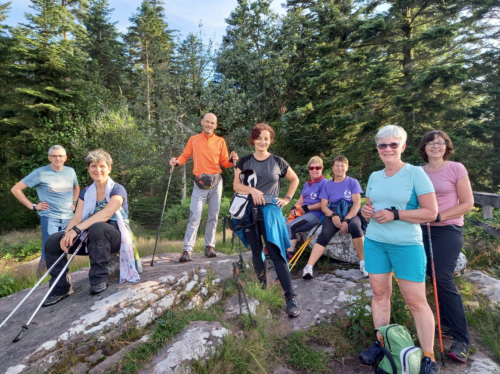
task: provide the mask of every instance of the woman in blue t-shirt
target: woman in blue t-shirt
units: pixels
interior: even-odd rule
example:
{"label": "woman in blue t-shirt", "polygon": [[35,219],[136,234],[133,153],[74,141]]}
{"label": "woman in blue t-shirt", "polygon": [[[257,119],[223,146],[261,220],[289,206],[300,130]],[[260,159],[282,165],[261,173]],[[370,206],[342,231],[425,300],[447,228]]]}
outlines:
{"label": "woman in blue t-shirt", "polygon": [[[91,152],[85,157],[89,174],[94,182],[81,191],[75,213],[65,231],[53,234],[48,238],[46,250],[47,264],[49,268],[56,262],[63,252],[74,254],[79,242],[85,237],[85,230],[88,234],[77,255],[88,255],[91,267],[89,272],[90,288],[90,294],[99,294],[107,288],[108,264],[111,253],[120,251],[120,283],[127,281],[134,282],[139,281],[139,276],[135,266],[132,238],[128,223],[128,207],[127,192],[123,186],[113,181],[109,176],[112,169],[112,160],[110,154],[100,148]],[[44,303],[44,306],[52,305],[73,293],[70,275],[66,274],[66,277],[61,277],[49,296]],[[68,261],[65,255],[55,266],[51,273],[51,286]]]}
{"label": "woman in blue t-shirt", "polygon": [[[418,336],[423,352],[420,374],[433,374],[439,371],[433,355],[435,325],[433,315],[426,298],[425,282],[426,260],[420,223],[435,221],[438,211],[438,207],[432,183],[423,169],[403,162],[400,155],[405,151],[407,134],[401,126],[387,125],[378,132],[375,138],[379,155],[385,166],[383,170],[372,173],[369,178],[366,193],[366,204],[362,209],[362,215],[370,222],[367,229],[364,249],[366,262],[366,269],[369,274],[371,286],[373,290],[372,313],[375,328],[390,324],[390,302],[392,291],[392,274],[393,270],[399,282],[399,288],[414,318]],[[361,361],[368,365],[375,363],[383,354],[375,342],[370,348],[360,354]],[[383,336],[378,336],[379,341],[383,344]]]}
{"label": "woman in blue t-shirt", "polygon": [[[361,195],[363,192],[359,183],[356,179],[346,176],[348,168],[348,161],[346,157],[342,156],[338,156],[333,159],[332,166],[334,178],[325,184],[319,196],[321,200],[321,210],[325,215],[322,225],[322,230],[317,239],[311,252],[308,262],[303,271],[303,279],[309,279],[313,278],[313,267],[323,254],[326,246],[332,238],[339,230],[343,233],[351,233],[353,244],[357,252],[360,259],[360,270],[364,276],[368,276],[364,269],[363,245],[364,237],[361,220],[358,215],[361,205]],[[349,205],[350,208],[345,216],[341,217],[337,212],[336,206],[343,203]]]}
{"label": "woman in blue t-shirt", "polygon": [[323,214],[321,210],[321,202],[320,195],[324,186],[328,182],[322,174],[323,166],[323,162],[321,158],[317,156],[313,156],[309,161],[307,165],[309,170],[310,178],[304,185],[300,195],[299,199],[292,210],[292,215],[295,210],[302,215],[288,222],[287,227],[290,239],[291,246],[287,251],[287,255],[288,259],[292,259],[297,241],[296,233],[308,231],[320,223]]}

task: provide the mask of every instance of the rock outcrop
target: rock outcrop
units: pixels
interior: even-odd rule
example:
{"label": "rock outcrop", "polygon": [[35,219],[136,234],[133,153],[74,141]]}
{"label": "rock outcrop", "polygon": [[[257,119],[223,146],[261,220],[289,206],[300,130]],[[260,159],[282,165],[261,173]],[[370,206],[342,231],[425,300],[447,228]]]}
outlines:
{"label": "rock outcrop", "polygon": [[191,372],[190,366],[197,362],[202,364],[214,356],[220,348],[223,342],[224,337],[229,334],[228,330],[221,326],[220,322],[211,322],[195,321],[187,326],[167,344],[167,346],[154,356],[152,360],[139,374],[182,374]]}
{"label": "rock outcrop", "polygon": [[471,271],[464,274],[463,278],[474,285],[477,291],[484,296],[487,297],[490,303],[494,307],[500,307],[500,280],[491,277],[480,271]]}
{"label": "rock outcrop", "polygon": [[[68,371],[75,362],[80,362],[79,372],[99,372],[98,365],[105,357],[101,352],[107,349],[112,341],[134,326],[141,331],[167,310],[174,307],[179,308],[208,307],[220,299],[220,283],[233,276],[232,262],[236,260],[238,256],[221,256],[210,259],[198,254],[190,263],[178,263],[179,254],[162,254],[155,257],[155,267],[149,267],[150,258],[143,258],[144,271],[140,283],[130,283],[118,284],[117,280],[111,280],[109,288],[101,294],[93,296],[89,295],[88,270],[82,270],[71,274],[74,286],[75,293],[52,307],[41,308],[18,343],[11,342],[30,317],[48,289],[48,285],[44,284],[36,290],[10,320],[2,327],[0,337],[0,373],[49,372],[59,373]],[[4,319],[28,292],[27,289],[0,299],[0,320]],[[245,261],[249,261],[252,253],[248,252],[243,254]]]}
{"label": "rock outcrop", "polygon": [[[350,234],[344,234],[338,231],[333,237],[328,244],[325,249],[325,255],[336,260],[350,263],[355,264],[359,264],[359,258],[355,249],[352,243],[352,238]],[[322,228],[320,227],[316,232],[312,238],[308,246],[311,248],[314,246],[318,237],[321,232]],[[314,229],[310,230],[312,231],[302,233],[298,233],[297,236],[304,241],[312,233]]]}

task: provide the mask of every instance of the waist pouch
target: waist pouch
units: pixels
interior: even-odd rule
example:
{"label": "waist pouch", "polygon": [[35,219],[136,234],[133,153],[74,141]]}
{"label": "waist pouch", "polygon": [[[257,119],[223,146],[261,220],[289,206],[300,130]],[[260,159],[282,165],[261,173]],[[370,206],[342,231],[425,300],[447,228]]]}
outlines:
{"label": "waist pouch", "polygon": [[202,173],[200,177],[196,176],[195,177],[195,184],[201,189],[210,189],[217,185],[221,179],[221,174],[208,174]]}

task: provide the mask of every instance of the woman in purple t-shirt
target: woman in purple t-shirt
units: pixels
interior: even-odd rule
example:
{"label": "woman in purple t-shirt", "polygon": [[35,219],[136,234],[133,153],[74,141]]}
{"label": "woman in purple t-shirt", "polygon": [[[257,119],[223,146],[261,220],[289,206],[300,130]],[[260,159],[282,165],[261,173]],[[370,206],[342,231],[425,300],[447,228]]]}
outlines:
{"label": "woman in purple t-shirt", "polygon": [[[365,277],[369,276],[365,270],[363,250],[364,236],[361,220],[358,214],[361,204],[361,194],[363,192],[359,183],[356,179],[345,176],[348,169],[348,160],[343,156],[338,156],[333,159],[332,168],[335,177],[325,184],[320,195],[321,203],[321,209],[325,216],[322,225],[322,230],[313,247],[309,260],[303,271],[303,279],[309,279],[313,278],[313,267],[324,252],[326,246],[334,235],[340,230],[343,233],[350,233],[352,237],[353,243],[360,259],[360,270]],[[341,202],[339,201],[343,200],[352,205],[349,211],[344,217],[340,217],[334,210],[330,210],[329,205]]]}
{"label": "woman in purple t-shirt", "polygon": [[289,234],[291,246],[287,251],[287,257],[291,260],[297,241],[296,233],[308,231],[320,223],[323,213],[321,210],[321,202],[320,195],[324,186],[328,182],[322,174],[323,166],[323,162],[321,158],[317,156],[313,156],[309,161],[307,165],[309,170],[310,178],[305,184],[302,190],[299,198],[292,211],[297,210],[302,215],[287,223],[287,227]]}
{"label": "woman in purple t-shirt", "polygon": [[[436,221],[431,223],[431,236],[440,309],[441,324],[445,333],[449,333],[453,338],[453,343],[448,353],[450,357],[461,362],[466,362],[469,353],[470,341],[467,322],[461,297],[454,281],[454,269],[464,243],[462,229],[464,222],[463,214],[472,209],[474,202],[472,190],[467,171],[461,163],[449,161],[448,160],[454,153],[453,145],[449,136],[444,131],[434,130],[426,133],[420,143],[419,152],[423,160],[427,163],[423,168],[431,180],[434,186],[439,209]],[[427,226],[421,225],[427,259],[427,274],[431,276],[429,249],[429,242]]]}

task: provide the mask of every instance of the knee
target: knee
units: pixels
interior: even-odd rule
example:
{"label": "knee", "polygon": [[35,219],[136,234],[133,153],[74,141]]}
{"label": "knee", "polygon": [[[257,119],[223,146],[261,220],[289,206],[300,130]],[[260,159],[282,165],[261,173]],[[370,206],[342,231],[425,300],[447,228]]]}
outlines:
{"label": "knee", "polygon": [[58,232],[49,236],[45,245],[45,248],[46,252],[52,252],[61,250],[60,247],[60,241],[64,233],[65,232]]}
{"label": "knee", "polygon": [[389,302],[391,297],[391,290],[380,288],[374,287],[376,288],[372,288],[373,292],[373,300],[380,303],[385,302]]}
{"label": "knee", "polygon": [[361,223],[359,219],[355,220],[351,220],[349,223],[348,227],[348,231],[351,235],[353,239],[356,239],[364,236],[364,234],[362,230]]}
{"label": "knee", "polygon": [[89,240],[99,240],[104,238],[104,234],[107,229],[107,223],[103,222],[97,222],[90,226],[88,230],[89,234]]}
{"label": "knee", "polygon": [[430,308],[425,297],[425,295],[420,296],[422,297],[413,297],[407,300],[406,301],[408,307],[412,313],[414,313],[418,314],[423,312]]}

